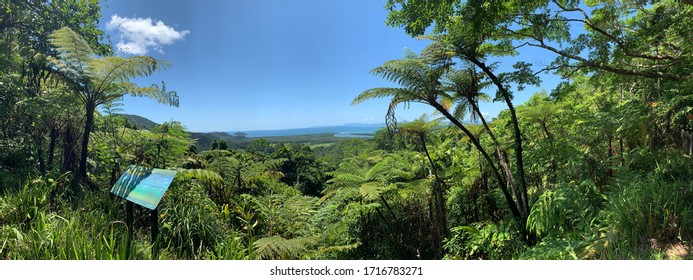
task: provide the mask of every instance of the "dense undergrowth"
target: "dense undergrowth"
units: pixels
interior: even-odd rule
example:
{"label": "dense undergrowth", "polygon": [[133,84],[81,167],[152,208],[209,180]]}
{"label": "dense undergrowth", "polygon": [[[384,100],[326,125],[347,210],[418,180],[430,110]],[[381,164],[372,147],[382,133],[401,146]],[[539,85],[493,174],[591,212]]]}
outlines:
{"label": "dense undergrowth", "polygon": [[[411,35],[421,35],[435,25],[430,45],[418,53],[408,50],[403,58],[386,62],[370,71],[390,82],[392,86],[365,90],[353,100],[354,105],[375,98],[390,98],[385,127],[371,139],[349,139],[330,145],[245,141],[241,149],[216,138],[209,149],[192,138],[181,123],[173,121],[141,130],[118,113],[125,92],[177,106],[178,94],[159,86],[139,87],[129,80],[168,65],[151,57],[114,57],[97,26],[101,8],[82,1],[6,1],[0,3],[0,50],[7,54],[0,57],[0,259],[230,259],[239,260],[278,259],[693,259],[693,159],[693,108],[691,68],[693,6],[675,0],[646,4],[629,1],[591,1],[584,21],[589,29],[574,37],[561,15],[584,8],[573,1],[546,6],[546,1],[526,1],[525,5],[499,1],[388,1],[390,25],[401,26]],[[133,227],[126,223],[126,202],[109,191],[129,165],[176,170],[176,176],[157,208],[158,236],[152,241],[150,210],[135,205]],[[519,55],[517,44],[545,49],[554,44],[567,46],[549,68],[539,69],[525,61],[500,71],[504,55]],[[542,89],[520,105],[512,99],[529,85],[542,87],[539,72],[554,71],[564,79],[549,93]],[[395,112],[413,102],[430,106],[438,120],[427,117],[400,123]],[[507,107],[491,120],[479,106],[482,101],[503,103]],[[5,25],[7,19],[22,20],[35,18],[26,25]],[[104,73],[122,74],[113,80]]]}

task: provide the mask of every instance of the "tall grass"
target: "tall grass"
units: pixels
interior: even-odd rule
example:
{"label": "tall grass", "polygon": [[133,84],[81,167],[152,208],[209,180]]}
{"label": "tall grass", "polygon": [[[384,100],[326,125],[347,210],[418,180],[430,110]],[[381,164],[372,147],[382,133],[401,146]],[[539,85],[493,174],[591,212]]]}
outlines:
{"label": "tall grass", "polygon": [[687,158],[675,155],[641,155],[645,153],[640,151],[636,157],[647,157],[649,160],[637,159],[638,166],[632,166],[630,170],[621,170],[618,174],[612,189],[607,198],[607,204],[604,211],[605,223],[610,227],[607,236],[608,244],[606,257],[623,259],[640,258],[649,254],[656,254],[668,245],[690,242],[693,238],[693,184],[692,177],[693,163]]}

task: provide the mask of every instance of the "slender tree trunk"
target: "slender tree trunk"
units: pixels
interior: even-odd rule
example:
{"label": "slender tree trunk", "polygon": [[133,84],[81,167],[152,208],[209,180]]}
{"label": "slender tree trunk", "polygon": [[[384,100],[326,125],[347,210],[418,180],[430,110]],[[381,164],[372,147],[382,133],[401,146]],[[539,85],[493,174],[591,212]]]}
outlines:
{"label": "slender tree trunk", "polygon": [[74,171],[74,165],[75,155],[74,148],[75,142],[74,127],[70,124],[68,124],[65,129],[63,141],[63,160],[61,170],[61,172]]}
{"label": "slender tree trunk", "polygon": [[160,156],[161,144],[157,144],[157,153],[156,157],[155,166],[156,168],[160,168],[159,164],[160,160]]}
{"label": "slender tree trunk", "polygon": [[479,221],[479,214],[478,201],[477,203],[478,197],[478,192],[480,187],[481,181],[480,179],[477,184],[473,184],[470,190],[471,197],[473,210],[471,222],[475,222]]}
{"label": "slender tree trunk", "polygon": [[397,230],[390,220],[387,219],[379,208],[375,208],[375,210],[378,215],[384,223],[388,229],[388,232],[394,243],[397,244],[397,253],[401,258],[404,254],[405,249],[404,251],[403,245],[401,241],[398,237],[397,234],[398,234]]}
{"label": "slender tree trunk", "polygon": [[112,167],[111,173],[110,184],[111,186],[115,185],[116,181],[117,181],[120,164],[118,160],[116,159],[113,166]]}
{"label": "slender tree trunk", "polygon": [[520,203],[520,211],[524,222],[528,214],[529,207],[528,202],[523,157],[523,152],[521,135],[515,109],[510,98],[510,94],[497,76],[483,63],[473,56],[468,56],[469,60],[480,68],[481,68],[498,88],[508,107],[510,114],[514,132],[516,157],[518,174],[522,196],[522,200]]}
{"label": "slender tree trunk", "polygon": [[496,137],[488,125],[479,108],[475,102],[473,102],[474,100],[468,98],[468,100],[472,106],[472,108],[476,113],[479,117],[482,122],[482,124],[488,133],[494,144],[502,167],[507,176],[509,181],[512,185],[516,185],[514,177],[509,167],[508,163],[507,158],[502,151]]}
{"label": "slender tree trunk", "polygon": [[516,199],[520,205],[523,200],[521,192],[518,188],[508,161],[505,153],[501,150],[500,145],[495,136],[488,125],[475,102],[469,97],[468,100],[472,106],[472,110],[474,110],[479,117],[482,122],[482,124],[488,133],[494,144],[496,152],[498,156],[500,164],[508,180],[508,182],[515,195]]}
{"label": "slender tree trunk", "polygon": [[48,150],[47,161],[47,165],[49,169],[53,164],[55,149],[56,139],[57,133],[56,129],[54,125],[52,125],[51,128],[49,135],[50,139]]}
{"label": "slender tree trunk", "polygon": [[613,138],[612,134],[609,133],[607,136],[608,146],[608,159],[609,165],[608,176],[611,177],[613,176],[613,172],[612,168],[613,168],[612,164],[613,164],[612,160],[613,154]]}
{"label": "slender tree trunk", "polygon": [[397,217],[395,213],[389,204],[386,200],[382,195],[379,195],[380,200],[384,203],[383,204],[388,211],[388,213],[392,216],[392,220],[396,222],[398,221]]}
{"label": "slender tree trunk", "polygon": [[[483,165],[480,152],[479,151],[477,156],[478,156],[477,160],[479,168],[479,174],[481,181],[480,180],[479,190],[483,192],[482,194],[483,195],[485,200],[486,198],[485,192],[486,193],[488,188],[487,186],[487,182],[485,173],[483,169]],[[482,219],[477,209],[477,220],[481,220]],[[490,209],[490,205],[486,205],[489,206]],[[478,210],[478,205],[477,208]]]}
{"label": "slender tree trunk", "polygon": [[552,143],[554,139],[552,134],[548,131],[545,121],[540,121],[540,126],[541,124],[542,129],[545,134],[547,138],[548,139],[549,139]]}
{"label": "slender tree trunk", "polygon": [[498,205],[497,205],[495,200],[491,197],[488,184],[488,172],[483,172],[482,175],[483,196],[488,209],[489,217],[490,217],[492,221],[498,221],[499,219],[496,215],[496,214],[498,210]]}
{"label": "slender tree trunk", "polygon": [[93,129],[95,106],[94,104],[87,104],[86,109],[86,116],[85,127],[82,139],[82,143],[78,175],[81,181],[87,181],[87,166],[88,146],[90,137],[90,133]]}
{"label": "slender tree trunk", "polygon": [[624,151],[623,137],[619,137],[619,150],[621,159],[621,163],[622,165],[625,164]]}
{"label": "slender tree trunk", "polygon": [[422,142],[423,149],[430,164],[432,172],[435,178],[435,181],[433,185],[432,194],[434,202],[433,205],[435,210],[434,221],[433,221],[436,226],[434,228],[436,237],[434,240],[436,248],[435,249],[437,259],[442,259],[442,257],[444,252],[442,244],[442,240],[447,236],[447,225],[445,209],[445,205],[442,187],[442,183],[438,175],[438,172],[435,164],[430,156],[426,143],[425,138],[423,134],[419,134],[420,141]]}
{"label": "slender tree trunk", "polygon": [[440,259],[442,256],[438,249],[442,247],[442,244],[439,233],[438,225],[436,221],[436,208],[433,201],[435,196],[432,194],[427,199],[429,211],[429,218],[433,225],[431,228],[431,244],[434,249],[434,258]]}
{"label": "slender tree trunk", "polygon": [[430,102],[429,104],[439,111],[449,120],[456,126],[462,130],[470,139],[475,147],[479,150],[486,161],[488,162],[492,172],[498,181],[499,185],[513,216],[519,219],[522,219],[522,216],[518,208],[518,206],[513,199],[512,196],[508,190],[505,182],[503,178],[498,171],[498,170],[490,157],[473,134],[462,124],[446,110],[443,106],[436,102]]}
{"label": "slender tree trunk", "polygon": [[46,165],[44,155],[44,145],[43,143],[44,141],[42,133],[39,132],[39,134],[36,139],[37,139],[36,143],[37,149],[37,157],[39,164],[39,170],[41,174],[45,174],[46,170]]}

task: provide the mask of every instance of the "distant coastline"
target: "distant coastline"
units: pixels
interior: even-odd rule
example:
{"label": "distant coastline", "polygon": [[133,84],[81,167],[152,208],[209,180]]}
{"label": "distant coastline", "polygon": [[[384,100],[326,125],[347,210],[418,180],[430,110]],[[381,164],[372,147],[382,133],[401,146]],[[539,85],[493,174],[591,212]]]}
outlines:
{"label": "distant coastline", "polygon": [[244,131],[233,131],[227,132],[230,136],[240,132],[245,134],[245,137],[250,138],[272,137],[279,136],[309,135],[314,134],[332,133],[336,137],[359,138],[372,138],[377,130],[385,126],[385,124],[345,124],[347,125],[334,126],[299,128],[290,129],[268,130]]}

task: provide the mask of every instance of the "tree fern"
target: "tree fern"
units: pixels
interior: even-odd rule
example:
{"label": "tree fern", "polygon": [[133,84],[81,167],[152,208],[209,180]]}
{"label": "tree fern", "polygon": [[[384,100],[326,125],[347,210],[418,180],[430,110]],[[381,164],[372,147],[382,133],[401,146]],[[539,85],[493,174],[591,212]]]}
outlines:
{"label": "tree fern", "polygon": [[[394,111],[396,106],[403,103],[415,102],[430,105],[443,115],[466,134],[488,163],[493,174],[496,178],[513,215],[520,219],[525,213],[520,213],[527,201],[522,199],[514,200],[506,185],[506,181],[499,171],[494,162],[476,137],[474,137],[464,124],[449,111],[455,99],[441,81],[452,64],[448,63],[441,63],[434,59],[425,58],[409,53],[402,59],[389,61],[374,69],[370,72],[391,82],[397,83],[400,87],[396,88],[377,88],[364,91],[352,101],[352,105],[359,104],[368,99],[387,97],[391,98],[389,107],[386,116],[386,125],[389,132],[395,131],[396,121]],[[446,57],[440,57],[441,61],[445,61]]]}
{"label": "tree fern", "polygon": [[216,172],[204,169],[178,169],[178,175],[196,179],[207,185],[215,187],[221,186],[223,184],[223,180],[221,176]]}
{"label": "tree fern", "polygon": [[309,246],[313,245],[316,241],[315,237],[301,237],[290,239],[286,239],[280,236],[272,236],[259,239],[253,243],[257,259],[272,259],[277,260],[298,259],[301,255],[307,251]]}
{"label": "tree fern", "polygon": [[161,103],[174,106],[179,106],[179,99],[176,92],[166,90],[165,84],[142,87],[129,80],[141,76],[148,76],[159,70],[168,68],[170,63],[158,60],[148,56],[118,57],[114,56],[98,57],[83,37],[66,26],[50,34],[50,42],[58,52],[58,58],[48,58],[54,71],[65,84],[69,86],[85,107],[86,117],[78,175],[86,179],[87,166],[87,149],[90,133],[93,127],[94,113],[97,107],[106,104],[127,94],[152,98]]}

